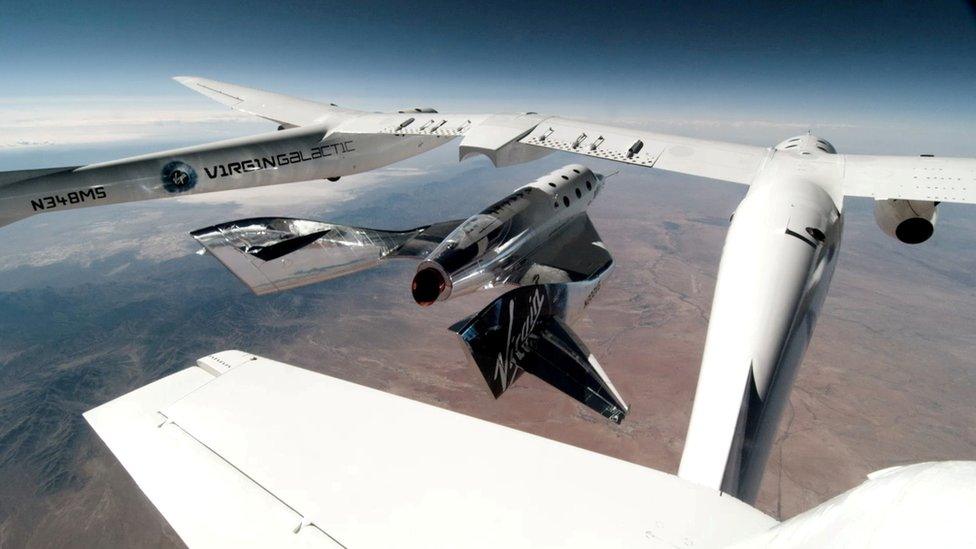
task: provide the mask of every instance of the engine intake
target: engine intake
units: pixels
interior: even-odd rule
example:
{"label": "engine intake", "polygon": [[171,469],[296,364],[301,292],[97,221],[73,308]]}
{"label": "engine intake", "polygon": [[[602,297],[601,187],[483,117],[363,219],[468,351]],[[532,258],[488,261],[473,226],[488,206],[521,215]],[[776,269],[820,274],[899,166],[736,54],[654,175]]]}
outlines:
{"label": "engine intake", "polygon": [[918,244],[926,241],[932,236],[937,218],[937,210],[938,202],[891,199],[876,201],[874,213],[877,224],[888,235],[904,243],[911,244]]}

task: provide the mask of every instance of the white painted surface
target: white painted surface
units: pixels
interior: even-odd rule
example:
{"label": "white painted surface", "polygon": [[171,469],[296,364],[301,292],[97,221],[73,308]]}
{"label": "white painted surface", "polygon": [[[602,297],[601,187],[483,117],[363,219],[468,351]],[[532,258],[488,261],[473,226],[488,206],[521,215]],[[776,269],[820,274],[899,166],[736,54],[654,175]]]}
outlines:
{"label": "white painted surface", "polygon": [[[776,523],[773,519],[730,497],[667,474],[263,358],[221,353],[215,356],[232,366],[216,377],[199,367],[189,368],[85,413],[88,421],[189,546],[277,546],[333,543],[322,531],[347,547],[716,547],[764,530]],[[293,533],[303,517],[313,524]]]}
{"label": "white painted surface", "polygon": [[976,547],[976,479],[976,462],[949,461],[924,463],[887,469],[871,474],[863,484],[740,544],[734,545],[736,549],[757,547],[794,548],[849,547],[854,548],[913,548],[928,547],[949,548]]}

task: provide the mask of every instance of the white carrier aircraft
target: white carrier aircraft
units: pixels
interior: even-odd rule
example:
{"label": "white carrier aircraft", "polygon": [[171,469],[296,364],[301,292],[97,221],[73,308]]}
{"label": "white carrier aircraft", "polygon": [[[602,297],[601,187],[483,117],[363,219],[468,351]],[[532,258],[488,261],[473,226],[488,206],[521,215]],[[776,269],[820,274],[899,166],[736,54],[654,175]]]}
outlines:
{"label": "white carrier aircraft", "polygon": [[830,283],[842,235],[844,196],[862,196],[876,199],[875,217],[882,230],[905,243],[920,244],[932,235],[940,202],[976,203],[976,159],[838,154],[830,143],[811,135],[794,137],[768,148],[680,137],[527,113],[512,115],[448,115],[424,108],[389,114],[366,113],[200,78],[180,77],[179,82],[228,106],[280,123],[280,132],[84,167],[0,173],[0,224],[51,210],[321,178],[334,178],[379,167],[433,148],[460,136],[460,158],[484,154],[498,167],[537,159],[555,150],[748,185],[750,189],[733,216],[721,260],[695,402],[678,476],[751,502],[756,493],[775,430]]}

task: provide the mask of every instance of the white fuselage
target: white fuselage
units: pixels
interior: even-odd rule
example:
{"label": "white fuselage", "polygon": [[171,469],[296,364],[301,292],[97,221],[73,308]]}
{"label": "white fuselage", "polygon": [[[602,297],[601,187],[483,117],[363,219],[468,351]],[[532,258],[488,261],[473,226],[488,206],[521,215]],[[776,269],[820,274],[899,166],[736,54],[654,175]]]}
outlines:
{"label": "white fuselage", "polygon": [[49,173],[0,185],[0,226],[35,214],[84,207],[313,180],[335,178],[365,172],[426,152],[451,140],[441,136],[410,136],[387,134],[346,134],[335,128],[358,117],[372,115],[348,111],[334,115],[320,124],[168,151]]}
{"label": "white fuselage", "polygon": [[774,148],[732,218],[721,260],[695,400],[679,473],[684,478],[731,493],[747,501],[754,498],[779,417],[811,334],[832,275],[842,232],[842,199],[834,187],[841,166],[831,147],[809,135],[785,142]]}

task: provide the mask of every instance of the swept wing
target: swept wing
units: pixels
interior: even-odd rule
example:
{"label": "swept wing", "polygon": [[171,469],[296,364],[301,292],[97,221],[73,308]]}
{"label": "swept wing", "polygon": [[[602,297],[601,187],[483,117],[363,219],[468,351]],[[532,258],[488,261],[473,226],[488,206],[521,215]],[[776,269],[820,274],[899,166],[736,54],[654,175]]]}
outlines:
{"label": "swept wing", "polygon": [[373,267],[386,260],[396,258],[420,258],[433,249],[461,221],[451,221],[399,231],[392,231],[346,226],[310,220],[287,218],[252,218],[232,221],[194,231],[190,234],[228,269],[258,295],[268,294],[336,278]]}

